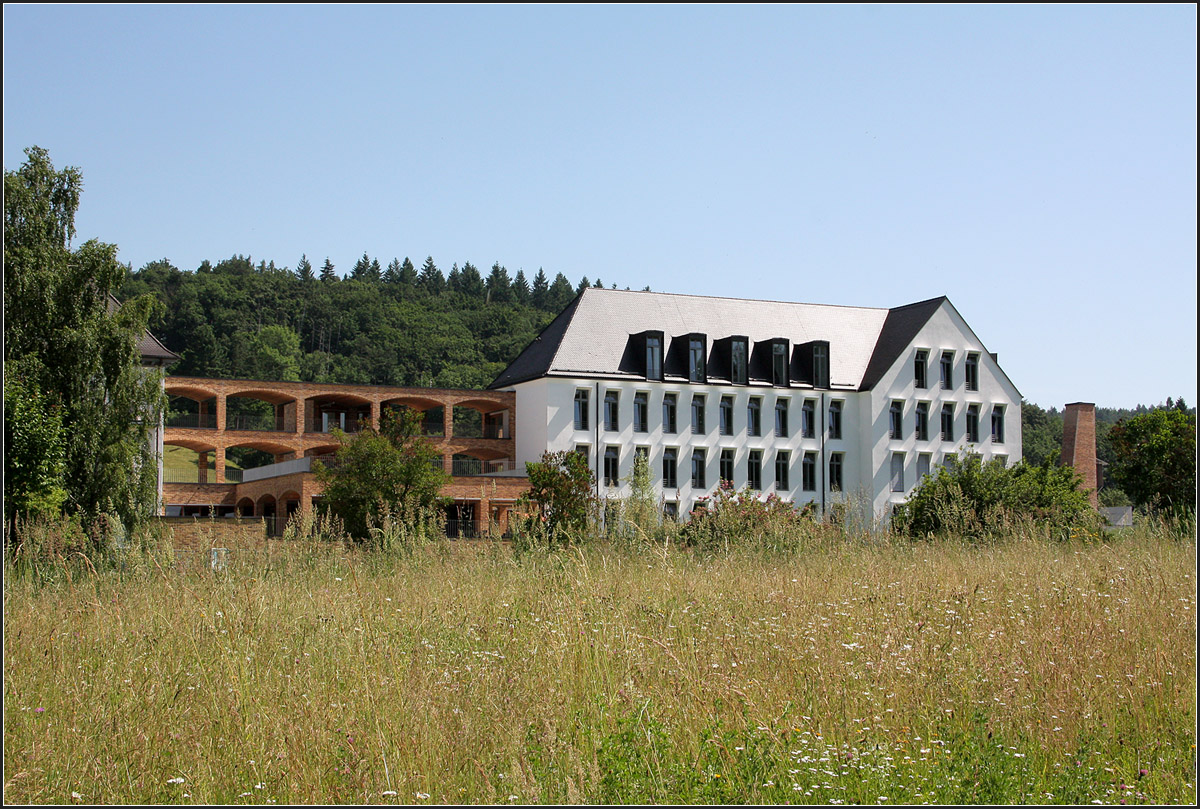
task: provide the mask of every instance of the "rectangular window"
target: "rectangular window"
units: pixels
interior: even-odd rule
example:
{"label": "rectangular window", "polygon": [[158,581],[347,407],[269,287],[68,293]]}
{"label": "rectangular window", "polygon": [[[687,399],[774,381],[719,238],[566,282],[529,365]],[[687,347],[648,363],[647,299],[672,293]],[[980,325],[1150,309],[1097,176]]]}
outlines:
{"label": "rectangular window", "polygon": [[1004,443],[1004,407],[1000,405],[994,405],[992,410],[991,421],[991,438],[993,443]]}
{"label": "rectangular window", "polygon": [[918,483],[926,476],[930,474],[931,457],[929,453],[923,453],[918,456],[916,473]]}
{"label": "rectangular window", "polygon": [[574,452],[580,455],[588,461],[590,467],[590,446],[585,444],[577,444],[574,448]]}
{"label": "rectangular window", "polygon": [[894,439],[903,439],[902,414],[903,403],[898,401],[893,401],[890,406],[889,415],[889,438]]}
{"label": "rectangular window", "polygon": [[634,404],[634,420],[633,427],[634,431],[644,433],[648,431],[648,393],[644,392],[635,393]]}
{"label": "rectangular window", "polygon": [[784,491],[790,489],[789,475],[790,459],[790,453],[786,451],[779,451],[776,453],[775,466],[776,491]]}
{"label": "rectangular window", "polygon": [[748,459],[747,478],[749,488],[755,490],[761,490],[762,486],[761,476],[762,450],[750,450]]}
{"label": "rectangular window", "polygon": [[953,352],[947,351],[942,354],[940,366],[941,378],[941,388],[947,390],[952,390],[954,386],[952,374],[953,356]]}
{"label": "rectangular window", "polygon": [[757,398],[750,398],[748,405],[748,434],[751,436],[757,436],[761,435],[761,399]]}
{"label": "rectangular window", "polygon": [[605,428],[608,431],[619,431],[619,391],[606,391],[604,400]]}
{"label": "rectangular window", "polygon": [[585,389],[581,389],[576,392],[574,399],[574,425],[576,430],[585,430],[589,429],[589,391]]}
{"label": "rectangular window", "polygon": [[815,437],[815,401],[807,398],[802,405],[802,434],[804,438],[811,438]]}
{"label": "rectangular window", "polygon": [[678,503],[675,501],[665,501],[663,504],[663,515],[665,519],[672,521],[678,520]]}
{"label": "rectangular window", "polygon": [[802,462],[802,489],[809,492],[816,491],[816,475],[817,457],[815,452],[805,452]]}
{"label": "rectangular window", "polygon": [[663,477],[663,489],[673,489],[677,488],[677,449],[673,448],[666,448],[664,452],[662,469]]}
{"label": "rectangular window", "polygon": [[734,431],[733,421],[734,409],[733,397],[729,396],[723,396],[720,401],[719,415],[721,435],[733,435]]}
{"label": "rectangular window", "polygon": [[979,443],[979,407],[976,403],[968,406],[966,418],[966,433],[967,441],[971,443]]}
{"label": "rectangular window", "polygon": [[842,438],[842,402],[838,401],[831,401],[829,408],[829,435],[831,439],[838,439]]}
{"label": "rectangular window", "polygon": [[927,441],[929,436],[929,403],[925,402],[918,402],[916,409],[916,438],[920,441]]}
{"label": "rectangular window", "polygon": [[732,483],[734,475],[734,450],[730,449],[723,449],[720,456],[719,469],[720,479],[724,482]]}
{"label": "rectangular window", "polygon": [[958,461],[956,453],[946,453],[943,457],[942,465],[947,471],[952,472],[956,471]]}
{"label": "rectangular window", "polygon": [[775,433],[776,437],[788,437],[788,407],[789,403],[787,399],[778,399],[775,408]]}
{"label": "rectangular window", "polygon": [[603,471],[604,475],[604,486],[615,486],[619,485],[619,448],[615,446],[608,446],[605,450]]}
{"label": "rectangular window", "polygon": [[639,462],[647,465],[647,474],[649,474],[649,446],[634,446],[634,461],[635,467]]}
{"label": "rectangular window", "polygon": [[828,345],[825,343],[818,343],[813,346],[813,383],[814,387],[827,389],[829,386],[829,366]]}
{"label": "rectangular window", "polygon": [[787,343],[776,342],[772,344],[772,381],[774,386],[788,387],[789,383],[787,347]]}
{"label": "rectangular window", "polygon": [[664,394],[663,403],[663,432],[667,434],[672,434],[676,433],[676,403],[677,399],[676,394],[672,393]]}
{"label": "rectangular window", "polygon": [[735,384],[744,385],[748,383],[748,339],[733,339],[731,343],[731,381]]}
{"label": "rectangular window", "polygon": [[706,475],[705,471],[706,463],[706,451],[703,449],[693,449],[691,481],[693,487],[701,489],[706,488]]}
{"label": "rectangular window", "polygon": [[979,354],[967,354],[965,366],[965,383],[967,391],[978,391],[978,368]]}
{"label": "rectangular window", "polygon": [[692,415],[692,433],[702,435],[706,432],[705,416],[706,404],[706,397],[702,394],[694,394],[692,401],[691,409]]}
{"label": "rectangular window", "polygon": [[705,339],[693,337],[689,339],[689,369],[688,378],[690,382],[703,383],[707,381],[706,372],[706,352]]}
{"label": "rectangular window", "polygon": [[657,336],[647,336],[646,341],[646,379],[649,380],[661,381],[663,379],[662,354],[662,338]]}
{"label": "rectangular window", "polygon": [[943,406],[941,413],[941,436],[943,441],[954,441],[954,405],[948,403]]}
{"label": "rectangular window", "polygon": [[918,389],[924,389],[928,387],[927,380],[927,373],[928,351],[920,348],[916,353],[914,368],[915,387]]}
{"label": "rectangular window", "polygon": [[829,489],[832,491],[841,491],[843,487],[843,453],[832,453],[829,462]]}
{"label": "rectangular window", "polygon": [[904,453],[893,453],[891,460],[891,491],[896,492],[904,492],[904,461],[905,457]]}
{"label": "rectangular window", "polygon": [[995,462],[997,462],[1003,467],[1007,467],[1008,463],[1008,456],[1004,455],[995,455],[993,457]]}

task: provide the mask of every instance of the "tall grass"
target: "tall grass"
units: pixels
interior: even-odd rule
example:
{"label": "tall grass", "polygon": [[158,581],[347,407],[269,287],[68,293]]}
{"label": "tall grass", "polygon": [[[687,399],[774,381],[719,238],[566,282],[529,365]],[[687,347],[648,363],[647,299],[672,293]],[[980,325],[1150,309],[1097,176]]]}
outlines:
{"label": "tall grass", "polygon": [[360,554],[343,546],[317,545],[250,570],[186,575],[168,567],[47,579],[9,574],[5,583],[5,797],[8,802],[184,803],[927,802],[1195,802],[1196,543],[1142,530],[1112,540],[1062,543],[1016,538],[982,547],[956,543],[828,542],[791,554],[616,553],[597,549],[514,555],[492,543],[419,548],[401,555]]}

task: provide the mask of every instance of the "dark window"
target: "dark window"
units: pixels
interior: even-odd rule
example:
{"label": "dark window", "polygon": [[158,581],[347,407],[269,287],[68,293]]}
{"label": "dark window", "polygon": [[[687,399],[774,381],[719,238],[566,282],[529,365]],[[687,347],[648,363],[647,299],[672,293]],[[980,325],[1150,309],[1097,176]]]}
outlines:
{"label": "dark window", "polygon": [[843,487],[843,453],[833,453],[830,458],[829,465],[829,489],[832,491],[840,491]]}
{"label": "dark window", "polygon": [[918,402],[916,409],[916,436],[917,440],[925,441],[928,440],[929,424],[929,404],[925,402]]}
{"label": "dark window", "polygon": [[915,387],[918,389],[924,389],[928,387],[927,382],[927,371],[928,351],[921,349],[916,352],[914,371]]}
{"label": "dark window", "polygon": [[814,400],[805,400],[802,406],[802,433],[804,438],[811,438],[815,437],[815,404]]}
{"label": "dark window", "polygon": [[634,420],[633,427],[634,431],[644,433],[648,431],[648,394],[644,392],[639,392],[635,394],[634,403]]}
{"label": "dark window", "polygon": [[731,380],[734,384],[744,385],[748,383],[747,361],[748,355],[748,341],[744,339],[733,339],[731,343],[731,357],[732,361]]}
{"label": "dark window", "polygon": [[701,394],[695,394],[692,400],[692,433],[703,435],[706,431],[705,420],[705,396]]}
{"label": "dark window", "polygon": [[790,453],[785,451],[779,451],[776,453],[775,466],[776,491],[790,489],[789,477]]}
{"label": "dark window", "polygon": [[646,341],[646,376],[647,380],[657,380],[661,381],[663,377],[662,360],[662,341],[661,337],[655,336],[647,336]]}
{"label": "dark window", "polygon": [[672,434],[676,433],[676,394],[669,393],[664,395],[663,402],[663,431],[667,434]]}
{"label": "dark window", "polygon": [[816,491],[816,453],[810,452],[806,452],[803,458],[802,465],[802,487],[804,491]]}
{"label": "dark window", "polygon": [[720,435],[733,435],[734,430],[733,425],[733,397],[727,396],[722,396],[720,403]]}
{"label": "dark window", "polygon": [[574,447],[575,453],[580,455],[587,460],[590,467],[590,447],[587,445],[579,444]]}
{"label": "dark window", "polygon": [[706,452],[702,449],[694,449],[692,457],[692,486],[701,489],[706,488],[706,476],[705,472],[706,460]]}
{"label": "dark window", "polygon": [[930,466],[931,458],[929,453],[923,453],[918,456],[916,476],[918,483],[926,476],[930,474]]}
{"label": "dark window", "polygon": [[892,439],[900,439],[903,437],[902,416],[902,402],[894,401],[891,404],[889,414],[889,437]]}
{"label": "dark window", "polygon": [[951,390],[954,388],[952,375],[953,353],[948,351],[942,354],[940,366],[941,372],[941,385],[942,389]]}
{"label": "dark window", "polygon": [[967,441],[971,443],[979,443],[979,409],[978,405],[973,404],[968,406],[966,421],[966,427]]}
{"label": "dark window", "polygon": [[776,401],[775,412],[775,435],[778,437],[788,437],[788,399],[780,399]]}
{"label": "dark window", "polygon": [[604,463],[604,485],[609,486],[617,486],[619,483],[619,448],[614,446],[610,446],[605,448]]}
{"label": "dark window", "polygon": [[965,383],[967,391],[978,391],[978,366],[979,354],[968,354],[966,359],[965,368]]}
{"label": "dark window", "polygon": [[639,461],[648,465],[649,463],[649,447],[645,446],[634,446],[634,462],[636,466]]}
{"label": "dark window", "polygon": [[904,453],[893,453],[891,461],[891,490],[894,492],[904,492]]}
{"label": "dark window", "polygon": [[786,343],[777,342],[772,344],[772,379],[773,385],[786,387],[789,383],[788,366],[787,347]]}
{"label": "dark window", "polygon": [[752,436],[759,436],[761,433],[761,400],[757,398],[750,398],[748,405],[748,434]]}
{"label": "dark window", "polygon": [[689,338],[689,370],[688,377],[689,381],[702,383],[706,381],[706,371],[705,340],[698,338]]}
{"label": "dark window", "polygon": [[748,487],[754,490],[761,490],[762,486],[761,477],[762,450],[752,450],[749,452],[747,473],[748,475]]}
{"label": "dark window", "polygon": [[992,441],[995,443],[1004,443],[1004,406],[996,405],[992,407],[991,426]]}
{"label": "dark window", "polygon": [[664,450],[663,463],[663,488],[673,489],[677,488],[677,449],[673,448],[668,448]]}
{"label": "dark window", "polygon": [[842,436],[842,402],[838,401],[834,401],[830,403],[829,412],[829,434],[831,439],[840,439]]}
{"label": "dark window", "polygon": [[666,501],[663,505],[663,514],[666,519],[674,521],[678,518],[678,503],[674,501]]}
{"label": "dark window", "polygon": [[957,469],[958,461],[956,453],[948,453],[943,456],[942,466],[948,471],[952,472]]}
{"label": "dark window", "polygon": [[953,436],[954,407],[952,404],[945,404],[942,409],[941,414],[941,432],[943,441],[954,441],[954,434]]}
{"label": "dark window", "polygon": [[818,343],[813,346],[813,386],[819,388],[829,388],[829,367],[828,346],[823,343]]}
{"label": "dark window", "polygon": [[574,399],[574,421],[576,430],[585,430],[589,429],[589,392],[586,390],[577,390]]}
{"label": "dark window", "polygon": [[720,457],[719,468],[720,480],[727,482],[732,483],[734,474],[734,450],[730,449],[722,449]]}
{"label": "dark window", "polygon": [[607,391],[605,394],[605,429],[608,431],[619,431],[619,392],[615,391]]}

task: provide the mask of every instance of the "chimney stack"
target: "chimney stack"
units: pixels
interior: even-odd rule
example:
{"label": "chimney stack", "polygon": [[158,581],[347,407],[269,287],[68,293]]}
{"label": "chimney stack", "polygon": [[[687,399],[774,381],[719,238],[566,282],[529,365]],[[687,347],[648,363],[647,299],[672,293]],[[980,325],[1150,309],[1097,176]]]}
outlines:
{"label": "chimney stack", "polygon": [[1095,403],[1076,402],[1065,405],[1062,447],[1060,464],[1071,465],[1082,478],[1084,487],[1087,491],[1093,508],[1099,508],[1098,493],[1095,418]]}

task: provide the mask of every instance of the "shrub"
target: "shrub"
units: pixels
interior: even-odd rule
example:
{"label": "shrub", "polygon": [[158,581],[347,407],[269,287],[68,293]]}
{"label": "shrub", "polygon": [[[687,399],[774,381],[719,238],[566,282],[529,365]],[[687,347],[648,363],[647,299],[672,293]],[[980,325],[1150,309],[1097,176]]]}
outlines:
{"label": "shrub", "polygon": [[762,500],[750,489],[735,490],[729,482],[723,480],[713,497],[699,499],[680,535],[684,543],[700,550],[725,552],[738,547],[778,550],[791,549],[815,535],[819,529],[814,521],[815,505],[810,502],[798,507],[772,493]]}
{"label": "shrub", "polygon": [[555,545],[567,545],[586,532],[593,517],[597,503],[594,493],[595,479],[584,456],[578,453],[561,451],[543,454],[541,463],[526,463],[530,489],[519,501],[518,508],[530,514],[519,527],[517,533],[540,537],[540,544]]}

